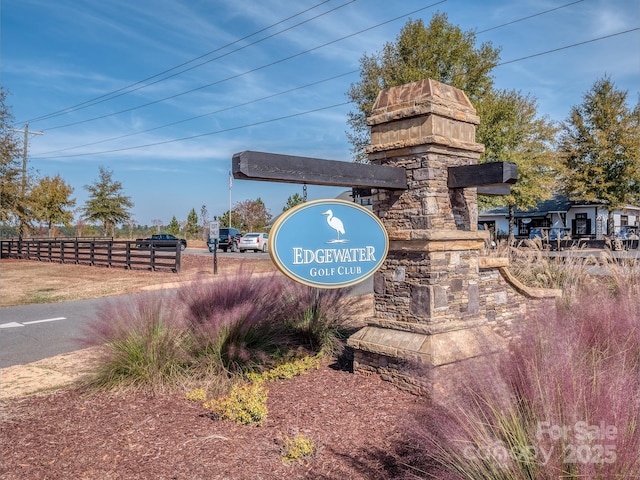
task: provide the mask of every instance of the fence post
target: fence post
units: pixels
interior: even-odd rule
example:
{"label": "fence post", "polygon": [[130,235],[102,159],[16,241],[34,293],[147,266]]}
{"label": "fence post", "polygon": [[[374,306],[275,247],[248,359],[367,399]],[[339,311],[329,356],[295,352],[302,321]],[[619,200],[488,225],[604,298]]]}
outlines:
{"label": "fence post", "polygon": [[174,271],[177,273],[181,272],[180,271],[181,265],[181,242],[177,242],[176,246],[175,267]]}

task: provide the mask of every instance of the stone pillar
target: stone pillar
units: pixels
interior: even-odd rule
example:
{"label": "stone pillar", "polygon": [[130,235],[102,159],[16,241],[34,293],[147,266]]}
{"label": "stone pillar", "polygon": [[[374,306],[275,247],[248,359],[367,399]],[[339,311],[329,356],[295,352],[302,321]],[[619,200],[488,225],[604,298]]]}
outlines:
{"label": "stone pillar", "polygon": [[352,336],[348,342],[354,349],[354,370],[361,373],[375,372],[405,388],[420,394],[439,380],[432,375],[418,378],[406,374],[402,367],[408,361],[438,368],[497,350],[502,342],[488,324],[480,296],[479,277],[479,256],[488,232],[477,231],[477,200],[475,188],[449,190],[447,167],[477,164],[484,147],[474,141],[479,118],[463,91],[436,81],[427,79],[380,92],[368,121],[371,128],[371,144],[367,151],[370,163],[402,167],[406,170],[408,191],[379,190],[373,196],[373,209],[388,230],[390,245],[387,260],[374,277],[374,316],[367,326]]}

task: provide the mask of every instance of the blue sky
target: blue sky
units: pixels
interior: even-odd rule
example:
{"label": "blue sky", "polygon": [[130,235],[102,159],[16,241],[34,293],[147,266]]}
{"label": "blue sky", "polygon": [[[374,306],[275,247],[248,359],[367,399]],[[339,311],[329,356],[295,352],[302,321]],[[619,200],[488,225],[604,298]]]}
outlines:
{"label": "blue sky", "polygon": [[[240,1],[192,0],[3,0],[1,4],[1,84],[9,93],[8,102],[19,130],[28,122],[30,130],[44,133],[29,137],[29,166],[40,176],[60,174],[73,189],[79,208],[87,199],[86,185],[96,182],[100,166],[110,169],[134,204],[132,216],[140,225],[186,219],[190,209],[206,205],[211,216],[225,213],[231,204],[260,197],[274,216],[280,213],[289,196],[303,191],[301,185],[234,180],[230,196],[228,178],[233,153],[250,150],[350,161],[350,146],[346,138],[348,112],[354,109],[345,95],[352,83],[359,81],[359,58],[379,52],[385,42],[393,42],[408,19],[424,19],[426,25],[435,12],[446,12],[451,23],[476,32],[478,43],[489,41],[501,50],[501,64],[493,72],[497,88],[518,90],[537,99],[540,114],[558,122],[566,119],[572,106],[578,105],[595,81],[608,74],[619,89],[628,91],[630,105],[635,105],[640,91],[640,0],[449,0],[445,1],[383,0],[244,0]],[[308,199],[334,197],[344,189],[308,185]]]}

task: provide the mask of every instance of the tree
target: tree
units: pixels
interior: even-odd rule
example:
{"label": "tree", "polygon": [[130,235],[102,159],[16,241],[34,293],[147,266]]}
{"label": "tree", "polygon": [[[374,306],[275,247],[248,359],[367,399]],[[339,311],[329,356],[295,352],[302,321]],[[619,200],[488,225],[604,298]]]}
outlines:
{"label": "tree", "polygon": [[271,215],[261,199],[259,198],[253,201],[248,200],[234,204],[234,215],[239,221],[241,226],[240,230],[247,232],[264,231],[271,219]]}
{"label": "tree", "polygon": [[616,89],[614,82],[608,76],[596,81],[591,89],[583,96],[583,103],[572,108],[569,116],[562,125],[559,148],[566,169],[563,176],[565,193],[572,199],[602,202],[608,210],[607,234],[613,236],[613,211],[626,205],[640,203],[640,100],[632,111],[627,104],[627,92]]}
{"label": "tree", "polygon": [[300,195],[297,192],[293,195],[288,197],[286,205],[283,207],[282,211],[284,212],[300,204],[304,203],[304,198]]}
{"label": "tree", "polygon": [[493,81],[490,72],[498,63],[500,49],[495,49],[489,41],[475,48],[476,38],[474,32],[464,32],[459,28],[450,24],[446,14],[435,14],[426,28],[422,20],[413,21],[409,20],[398,36],[395,43],[386,43],[381,53],[370,56],[364,55],[360,61],[360,82],[351,85],[347,95],[357,105],[357,111],[349,113],[348,123],[353,131],[347,135],[352,147],[355,161],[366,161],[363,150],[370,142],[366,118],[371,114],[373,105],[380,90],[391,87],[429,78],[451,85],[464,91],[473,103],[477,103],[492,89]]}
{"label": "tree", "polygon": [[13,118],[9,108],[5,103],[7,95],[6,91],[0,87],[0,221],[4,222],[17,221],[25,215],[22,214],[26,211],[25,204],[26,200],[22,194],[21,189],[21,175],[22,169],[20,160],[21,150],[21,145],[15,132],[10,129]]}
{"label": "tree", "polygon": [[506,196],[480,197],[480,203],[484,206],[505,205],[509,207],[509,237],[512,242],[514,235],[514,216],[516,208],[526,209],[534,207],[537,203],[552,196],[557,186],[559,168],[555,151],[555,137],[557,133],[557,126],[546,117],[540,117],[537,112],[537,101],[516,91],[493,91],[486,94],[479,106],[478,112],[483,121],[478,128],[478,136],[483,138],[485,149],[481,160],[485,162],[496,161],[506,161],[516,163],[518,170],[518,180],[511,188],[511,194]]}
{"label": "tree", "polygon": [[186,226],[185,231],[186,235],[192,238],[198,234],[199,230],[198,217],[196,212],[193,207],[187,218]]}
{"label": "tree", "polygon": [[166,229],[166,232],[173,235],[179,235],[180,231],[180,225],[175,216],[173,216],[172,219],[168,225]]}
{"label": "tree", "polygon": [[208,233],[209,214],[206,205],[203,204],[200,209],[201,214],[200,217],[202,230],[202,238],[206,240]]}
{"label": "tree", "polygon": [[99,179],[93,184],[83,187],[89,192],[90,196],[85,204],[84,211],[84,215],[86,219],[92,222],[99,222],[103,224],[104,234],[114,236],[115,232],[115,226],[120,223],[127,221],[131,216],[128,210],[133,204],[129,197],[123,195],[121,182],[112,180],[113,172],[100,166],[99,168]]}
{"label": "tree", "polygon": [[46,223],[49,236],[52,236],[52,227],[56,224],[62,224],[66,226],[70,226],[73,219],[73,214],[71,209],[75,206],[76,200],[70,197],[73,192],[73,188],[68,185],[58,174],[52,178],[48,176],[40,179],[32,189],[30,194],[34,217],[35,219]]}
{"label": "tree", "polygon": [[536,100],[515,91],[494,90],[491,72],[499,60],[499,50],[489,42],[476,47],[476,38],[474,32],[464,32],[459,28],[448,23],[446,14],[436,14],[426,28],[421,20],[408,21],[394,43],[387,43],[380,54],[361,58],[361,82],[351,86],[348,96],[358,106],[358,112],[349,114],[349,123],[354,131],[349,136],[357,161],[365,161],[362,148],[370,143],[366,120],[381,89],[430,78],[463,90],[475,107],[481,120],[476,133],[476,140],[486,146],[479,162],[512,161],[518,165],[518,183],[512,189],[512,194],[504,198],[498,197],[488,200],[480,199],[483,205],[508,205],[510,209],[510,234],[513,238],[513,214],[516,207],[528,207],[550,196],[556,177],[552,153],[556,129],[550,120],[538,116]]}

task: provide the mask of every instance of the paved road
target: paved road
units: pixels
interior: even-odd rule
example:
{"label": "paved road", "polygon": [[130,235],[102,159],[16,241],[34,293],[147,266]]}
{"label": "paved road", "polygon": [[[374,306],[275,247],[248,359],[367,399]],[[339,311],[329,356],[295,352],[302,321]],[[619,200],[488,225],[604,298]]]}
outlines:
{"label": "paved road", "polygon": [[110,301],[123,301],[131,296],[121,296],[59,303],[27,305],[21,306],[0,308],[0,369],[13,365],[28,363],[60,354],[75,351],[86,346],[80,342],[85,326],[95,317],[96,311]]}
{"label": "paved road", "polygon": [[[109,303],[128,301],[133,297],[153,293],[140,293],[140,294],[47,304],[39,304],[0,308],[0,368],[28,363],[60,354],[75,351],[85,346],[80,340],[87,325],[95,316],[97,311]],[[219,259],[232,258],[268,258],[268,254],[260,253],[230,253],[218,252]],[[372,280],[368,279],[355,287],[353,294],[358,295],[372,292]],[[187,249],[184,254],[208,255],[214,257],[207,250]]]}

